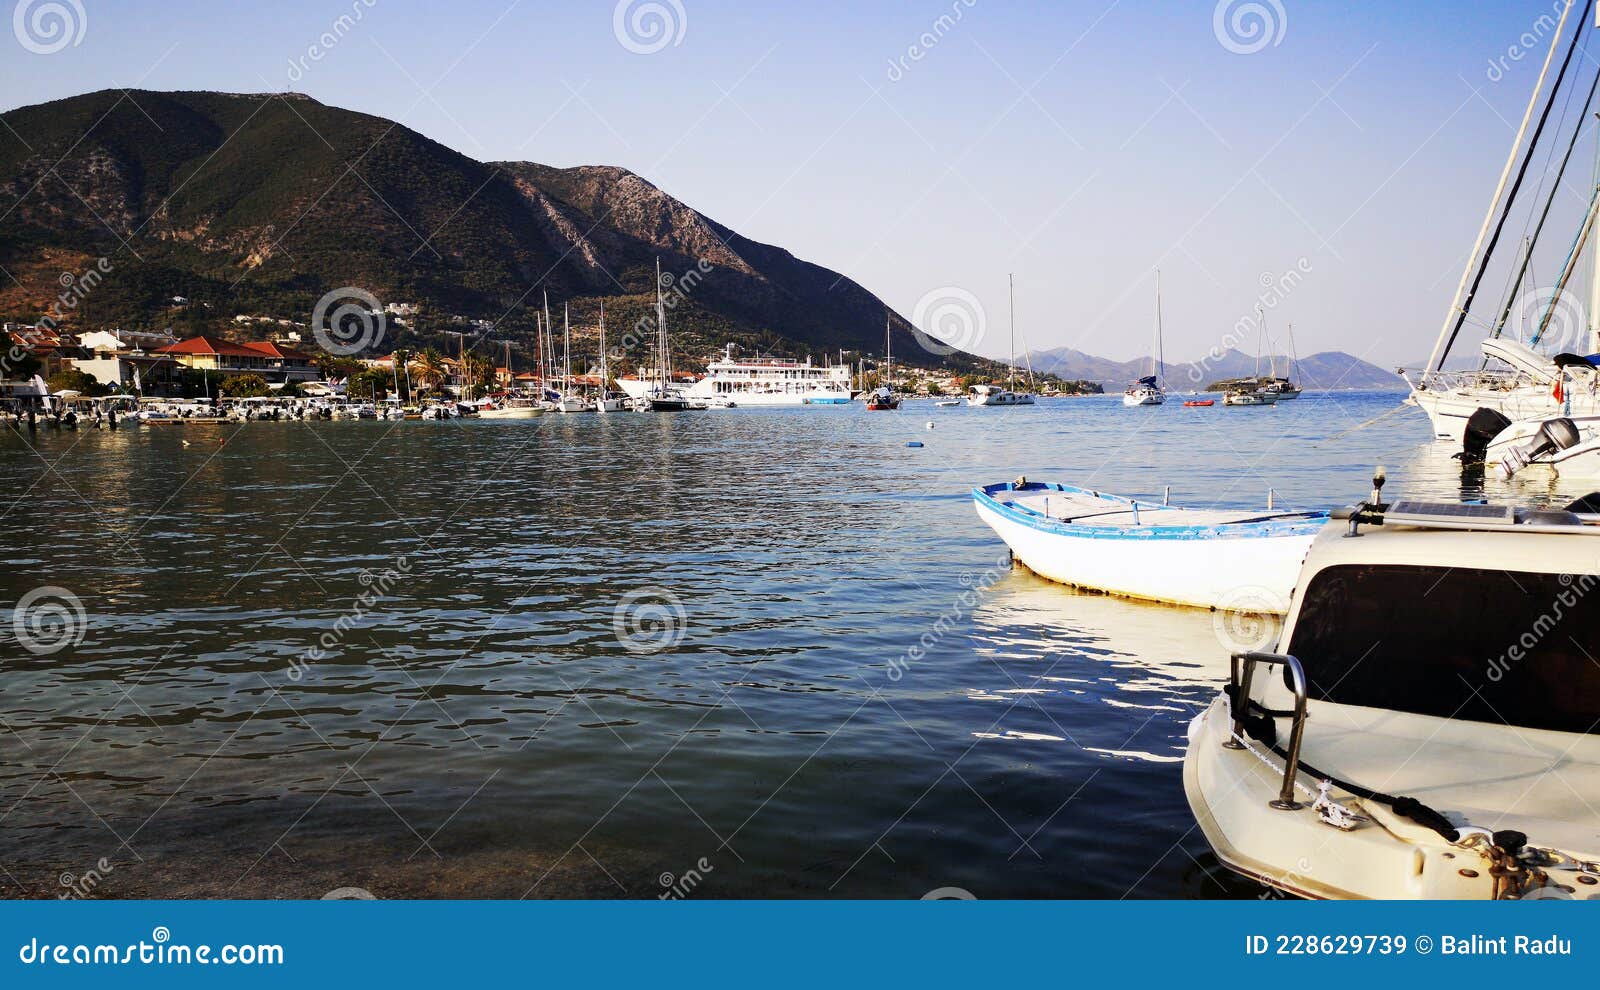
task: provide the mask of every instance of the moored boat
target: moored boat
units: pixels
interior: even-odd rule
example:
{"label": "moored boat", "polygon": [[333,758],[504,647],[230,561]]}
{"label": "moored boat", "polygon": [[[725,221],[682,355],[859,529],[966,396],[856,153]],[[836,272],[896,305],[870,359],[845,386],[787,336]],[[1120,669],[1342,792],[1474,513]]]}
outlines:
{"label": "moored boat", "polygon": [[1596,553],[1600,546],[1600,515],[1483,504],[1383,502],[1373,499],[1341,513],[1310,549],[1277,652],[1236,652],[1228,685],[1190,725],[1183,784],[1197,823],[1223,866],[1272,888],[1313,898],[1520,899],[1592,899],[1600,888],[1600,815],[1588,797],[1600,789],[1600,692],[1591,671],[1593,631],[1600,622]]}
{"label": "moored boat", "polygon": [[1211,407],[1215,405],[1215,400],[1209,399],[1204,400],[1185,400],[1182,404],[1186,407]]}
{"label": "moored boat", "polygon": [[1286,609],[1307,548],[1329,518],[1326,512],[1307,512],[1185,509],[1059,484],[1018,481],[973,489],[976,512],[1010,547],[1015,559],[1040,576],[1065,584],[1126,597],[1199,607],[1279,615]]}

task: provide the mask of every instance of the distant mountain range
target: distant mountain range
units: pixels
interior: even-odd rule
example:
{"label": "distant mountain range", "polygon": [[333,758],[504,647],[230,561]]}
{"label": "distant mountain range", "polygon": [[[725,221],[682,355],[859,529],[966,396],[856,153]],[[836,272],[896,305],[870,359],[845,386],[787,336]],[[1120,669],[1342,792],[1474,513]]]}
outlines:
{"label": "distant mountain range", "polygon": [[[1265,375],[1271,363],[1276,363],[1279,374],[1291,377],[1302,387],[1317,389],[1404,389],[1404,381],[1391,370],[1377,366],[1343,352],[1321,352],[1295,361],[1284,355],[1260,358],[1230,349],[1217,358],[1188,363],[1170,362],[1165,365],[1164,379],[1168,387],[1178,390],[1198,389],[1219,380],[1248,377],[1258,373]],[[1109,388],[1120,387],[1152,372],[1150,358],[1121,362],[1095,356],[1070,348],[1058,348],[1030,353],[1028,359],[1036,373],[1052,373],[1064,378],[1096,381]]]}
{"label": "distant mountain range", "polygon": [[[226,331],[235,313],[309,321],[317,300],[336,288],[358,286],[385,304],[416,304],[420,326],[440,332],[463,319],[495,322],[494,337],[529,341],[546,291],[556,311],[570,300],[576,341],[593,332],[603,301],[613,344],[653,310],[657,258],[680,292],[669,321],[677,347],[697,357],[726,341],[793,356],[846,350],[883,353],[887,305],[851,279],[719,224],[624,168],[595,166],[560,169],[528,162],[479,163],[391,120],[333,107],[300,95],[109,90],[0,113],[0,263],[12,277],[0,280],[0,316],[43,314],[69,280],[105,255],[113,267],[72,312],[76,324],[175,325],[181,332]],[[905,318],[892,313],[895,353],[958,369],[994,367],[992,362],[959,351],[941,359],[919,348]]]}

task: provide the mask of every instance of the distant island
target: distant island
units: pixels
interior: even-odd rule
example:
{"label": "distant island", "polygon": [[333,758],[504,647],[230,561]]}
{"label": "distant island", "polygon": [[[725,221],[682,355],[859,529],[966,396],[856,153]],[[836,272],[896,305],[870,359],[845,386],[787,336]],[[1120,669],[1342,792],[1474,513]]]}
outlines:
{"label": "distant island", "polygon": [[[1321,352],[1296,360],[1287,355],[1255,356],[1231,349],[1216,357],[1194,362],[1169,362],[1164,366],[1163,379],[1168,389],[1217,391],[1228,381],[1266,377],[1267,368],[1275,366],[1279,376],[1291,377],[1300,388],[1320,389],[1405,390],[1405,381],[1393,372],[1343,352]],[[1149,358],[1123,362],[1094,356],[1068,347],[1029,353],[1028,358],[1035,370],[1067,378],[1094,381],[1119,390],[1128,383],[1152,372]]]}

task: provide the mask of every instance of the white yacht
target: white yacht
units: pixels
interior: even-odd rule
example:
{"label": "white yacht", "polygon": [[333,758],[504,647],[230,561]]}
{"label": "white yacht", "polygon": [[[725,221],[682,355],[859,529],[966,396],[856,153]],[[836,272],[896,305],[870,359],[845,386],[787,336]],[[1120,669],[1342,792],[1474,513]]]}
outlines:
{"label": "white yacht", "polygon": [[1123,405],[1128,406],[1153,406],[1165,404],[1165,393],[1159,385],[1156,376],[1152,375],[1141,379],[1128,387],[1123,394]]}
{"label": "white yacht", "polygon": [[1190,725],[1183,777],[1187,798],[1200,828],[1223,866],[1263,884],[1302,897],[1367,899],[1595,899],[1600,885],[1600,816],[1591,797],[1600,791],[1600,679],[1593,672],[1599,596],[1600,517],[1584,499],[1565,510],[1526,510],[1507,505],[1381,501],[1381,473],[1369,501],[1336,513],[1306,556],[1276,652],[1235,653],[1228,685]]}
{"label": "white yacht", "polygon": [[[723,354],[710,359],[706,376],[683,391],[690,400],[702,400],[714,407],[730,401],[740,407],[827,405],[847,405],[852,401],[851,370],[848,365],[816,365],[809,357],[802,361],[772,357],[738,358],[734,356],[734,345],[726,345]],[[652,383],[644,374],[637,378],[620,378],[617,384],[632,398],[641,397]]]}
{"label": "white yacht", "polygon": [[1031,405],[1035,403],[1034,395],[1026,392],[1016,392],[997,385],[982,384],[972,386],[966,402],[970,406],[1004,406]]}
{"label": "white yacht", "polygon": [[[1561,365],[1563,346],[1585,354],[1600,351],[1600,251],[1589,245],[1600,213],[1600,196],[1592,196],[1570,244],[1565,232],[1554,234],[1567,257],[1550,288],[1532,288],[1531,262],[1556,197],[1569,195],[1558,177],[1565,171],[1583,132],[1584,119],[1569,136],[1558,128],[1544,137],[1544,122],[1556,104],[1582,91],[1583,85],[1563,67],[1546,93],[1547,73],[1561,43],[1567,40],[1569,60],[1588,29],[1581,14],[1569,33],[1566,25],[1574,5],[1566,4],[1550,37],[1547,53],[1481,225],[1426,366],[1420,371],[1401,372],[1412,389],[1408,401],[1427,413],[1436,439],[1462,442],[1469,418],[1479,409],[1492,409],[1513,421],[1600,413],[1595,369]],[[1496,298],[1481,289],[1491,268],[1500,268],[1495,253],[1508,220],[1515,214],[1541,216],[1511,267],[1503,297]],[[1489,330],[1476,370],[1448,371],[1443,366],[1469,321]],[[1541,170],[1557,166],[1557,181],[1532,185],[1538,199],[1525,204],[1522,178],[1537,160]],[[1571,296],[1581,258],[1593,263],[1587,310]],[[1526,339],[1508,340],[1514,309],[1522,321]],[[1544,95],[1544,106],[1532,138],[1524,140]]]}
{"label": "white yacht", "polygon": [[1006,388],[991,384],[973,385],[967,398],[967,404],[973,407],[1035,405],[1035,397],[1030,391],[1016,389],[1014,286],[1014,274],[1008,280],[1010,307],[1010,369]]}
{"label": "white yacht", "polygon": [[1158,382],[1162,371],[1163,360],[1160,274],[1159,269],[1156,274],[1156,315],[1155,348],[1152,357],[1152,366],[1151,374],[1140,378],[1126,389],[1123,396],[1123,405],[1129,407],[1163,405],[1167,394]]}

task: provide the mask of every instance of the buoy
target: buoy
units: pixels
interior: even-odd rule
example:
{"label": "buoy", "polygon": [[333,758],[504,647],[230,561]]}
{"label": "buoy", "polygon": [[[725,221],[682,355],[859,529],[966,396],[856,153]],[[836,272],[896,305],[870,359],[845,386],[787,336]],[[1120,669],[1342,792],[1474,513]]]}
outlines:
{"label": "buoy", "polygon": [[926,429],[931,430],[935,429],[935,425],[933,421],[929,421],[924,425],[926,425]]}
{"label": "buoy", "polygon": [[911,448],[921,448],[925,445],[921,442],[915,441],[911,441],[906,443],[906,447]]}

